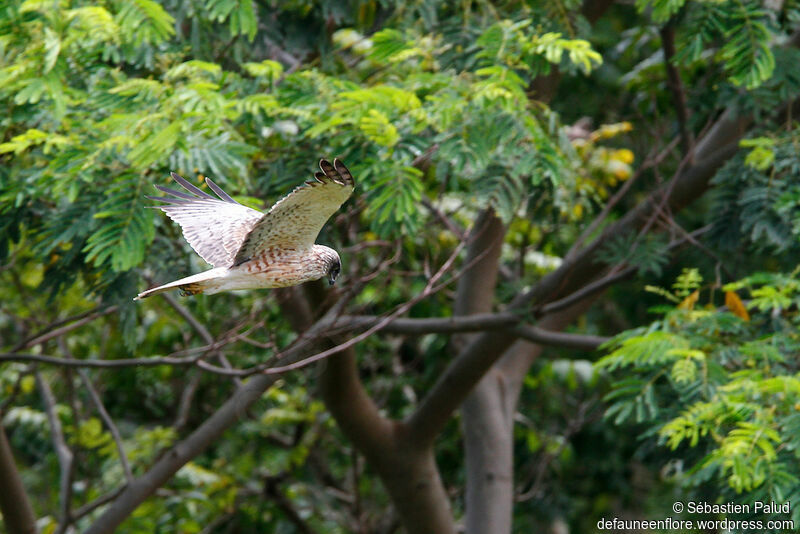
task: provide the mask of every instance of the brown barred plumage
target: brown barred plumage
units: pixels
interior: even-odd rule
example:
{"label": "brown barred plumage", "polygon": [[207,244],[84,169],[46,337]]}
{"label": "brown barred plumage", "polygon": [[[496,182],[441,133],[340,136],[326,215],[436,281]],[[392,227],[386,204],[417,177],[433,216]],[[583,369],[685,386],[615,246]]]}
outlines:
{"label": "brown barred plumage", "polygon": [[210,195],[176,174],[170,174],[188,193],[157,185],[157,189],[170,196],[146,198],[167,203],[158,207],[181,226],[184,236],[195,251],[216,268],[139,293],[135,300],[177,288],[188,294],[206,293],[211,294],[228,290],[285,287],[328,276],[332,284],[340,270],[340,259],[335,250],[314,243],[322,227],[328,219],[347,199],[355,188],[355,182],[347,167],[336,158],[332,164],[323,159],[313,181],[308,181],[277,202],[265,214],[238,203],[207,177],[206,184],[219,198]]}

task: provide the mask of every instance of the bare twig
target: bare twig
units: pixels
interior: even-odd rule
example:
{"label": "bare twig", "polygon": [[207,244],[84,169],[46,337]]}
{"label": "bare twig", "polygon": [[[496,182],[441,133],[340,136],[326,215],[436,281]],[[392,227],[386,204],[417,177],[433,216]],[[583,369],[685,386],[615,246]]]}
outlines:
{"label": "bare twig", "polygon": [[[115,443],[126,480],[129,484],[133,479],[132,471],[125,452],[123,446],[122,438],[116,425],[104,406],[101,398],[90,379],[85,369],[78,369],[79,376],[102,420],[110,432]],[[74,358],[64,338],[58,337],[59,348],[69,360]]]}
{"label": "bare twig", "polygon": [[266,477],[264,483],[264,494],[273,501],[300,533],[305,534],[315,534],[316,531],[307,523],[295,509],[291,500],[287,498],[280,487],[280,477]]}
{"label": "bare twig", "polygon": [[[69,318],[58,321],[48,326],[45,330],[38,333],[28,339],[23,341],[13,348],[11,352],[14,352],[32,347],[36,345],[42,344],[65,334],[93,321],[98,318],[115,312],[119,307],[114,305],[101,309],[96,309]],[[64,326],[55,327],[72,321],[76,321]]]}
{"label": "bare twig", "polygon": [[570,438],[583,428],[590,419],[594,418],[587,415],[588,411],[597,405],[597,399],[593,398],[581,402],[576,411],[574,416],[570,418],[563,433],[562,440],[557,450],[550,452],[544,452],[536,467],[534,479],[528,490],[514,497],[516,502],[522,502],[538,496],[541,494],[544,476],[548,466],[553,460],[559,457],[563,451],[570,443]]}
{"label": "bare twig", "polygon": [[638,270],[638,267],[632,265],[617,271],[613,271],[604,277],[586,285],[577,291],[563,298],[547,304],[538,309],[535,309],[536,314],[541,316],[556,312],[566,308],[592,295],[601,291],[622,279],[630,276]]}
{"label": "bare twig", "polygon": [[73,520],[77,521],[79,519],[90,513],[99,507],[104,505],[114,500],[125,490],[126,486],[123,485],[112,491],[105,494],[78,508],[73,513]]}
{"label": "bare twig", "polygon": [[38,371],[35,376],[44,404],[51,432],[51,437],[60,468],[60,507],[58,528],[56,532],[61,533],[65,532],[71,521],[72,478],[74,454],[68,446],[65,439],[60,421],[56,412],[56,400],[48,384]]}
{"label": "bare twig", "polygon": [[231,513],[226,513],[219,516],[206,525],[200,533],[201,534],[210,534],[216,531],[218,527],[231,520],[235,516],[235,512],[229,512]]}
{"label": "bare twig", "polygon": [[109,430],[115,443],[119,455],[119,459],[122,466],[125,477],[128,483],[132,482],[133,478],[132,471],[123,446],[122,438],[118,429],[106,409],[98,393],[94,387],[85,369],[79,369],[78,373],[84,386],[87,390],[101,418]]}
{"label": "bare twig", "polygon": [[[382,331],[386,333],[405,335],[423,335],[433,333],[441,333],[448,334],[466,332],[473,332],[514,326],[520,321],[521,317],[512,313],[500,312],[441,318],[397,318],[383,327]],[[379,323],[385,317],[375,316],[354,316],[346,315],[338,318],[337,323],[342,325],[336,332],[359,330],[363,328],[369,328]]]}
{"label": "bare twig", "polygon": [[680,137],[675,137],[663,150],[653,157],[648,157],[642,164],[617,192],[612,196],[595,219],[590,224],[580,235],[570,248],[565,258],[571,258],[578,252],[589,237],[599,228],[603,221],[607,218],[613,207],[617,205],[624,196],[625,196],[632,186],[645,171],[658,165],[663,161],[680,140]]}
{"label": "bare twig", "polygon": [[[209,346],[214,346],[214,338],[201,322],[197,320],[191,312],[177,301],[174,296],[168,293],[164,293],[163,295],[168,304],[191,325],[194,330],[198,333]],[[217,346],[211,349],[222,366],[227,369],[233,368],[225,355]],[[237,378],[233,378],[237,386],[241,386],[241,381]]]}
{"label": "bare twig", "polygon": [[178,430],[182,430],[186,425],[189,418],[189,414],[194,396],[199,386],[202,375],[201,373],[194,372],[189,379],[187,384],[183,389],[178,406],[177,413],[173,426]]}
{"label": "bare twig", "polygon": [[275,374],[282,373],[303,367],[343,351],[355,345],[383,328],[418,302],[433,293],[434,286],[438,281],[449,269],[467,242],[462,241],[455,249],[449,258],[442,266],[430,279],[421,293],[398,307],[390,314],[364,332],[332,348],[288,365],[268,368],[261,372],[264,374]]}
{"label": "bare twig", "polygon": [[112,360],[80,359],[69,359],[35,354],[21,353],[0,353],[0,363],[5,362],[30,362],[51,364],[65,367],[84,368],[116,368],[140,366],[158,366],[163,365],[186,366],[196,365],[198,357],[184,358],[159,357],[122,359]]}
{"label": "bare twig", "polygon": [[527,325],[518,325],[512,329],[515,335],[528,341],[542,345],[582,350],[587,351],[593,351],[611,339],[610,337],[557,332],[546,330],[538,327]]}
{"label": "bare twig", "polygon": [[450,232],[459,239],[463,240],[465,237],[465,232],[457,226],[455,222],[438,208],[431,201],[424,197],[423,196],[422,201],[423,206],[427,208],[431,213],[435,215]]}
{"label": "bare twig", "polygon": [[685,90],[678,70],[672,60],[675,54],[675,25],[674,21],[669,21],[660,31],[662,42],[662,47],[664,54],[664,61],[667,74],[667,78],[668,86],[672,95],[674,105],[680,133],[682,155],[691,157],[691,153],[693,148],[693,140],[688,127],[688,121],[689,115],[687,105]]}

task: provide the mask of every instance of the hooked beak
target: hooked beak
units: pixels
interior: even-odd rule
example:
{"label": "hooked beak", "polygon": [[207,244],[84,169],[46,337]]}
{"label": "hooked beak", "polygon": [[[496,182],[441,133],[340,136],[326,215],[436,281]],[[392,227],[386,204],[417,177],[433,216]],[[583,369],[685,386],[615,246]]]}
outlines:
{"label": "hooked beak", "polygon": [[329,279],[329,285],[332,286],[335,284],[336,278],[336,274],[332,273],[330,273],[328,277]]}

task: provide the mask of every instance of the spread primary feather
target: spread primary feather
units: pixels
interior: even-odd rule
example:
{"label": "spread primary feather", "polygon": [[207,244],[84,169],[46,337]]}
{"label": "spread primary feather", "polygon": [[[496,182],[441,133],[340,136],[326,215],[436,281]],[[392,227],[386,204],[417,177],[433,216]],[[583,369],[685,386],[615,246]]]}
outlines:
{"label": "spread primary feather", "polygon": [[218,197],[211,196],[173,172],[172,177],[186,192],[158,185],[157,189],[169,196],[148,198],[166,203],[158,207],[181,226],[185,238],[196,252],[216,268],[139,293],[136,300],[176,288],[188,294],[206,293],[210,294],[233,289],[284,287],[328,276],[333,284],[340,267],[339,255],[332,249],[314,243],[326,220],[348,199],[355,187],[354,179],[345,165],[336,158],[332,164],[323,159],[313,181],[308,181],[277,202],[266,214],[239,204],[210,179],[206,178],[207,185]]}

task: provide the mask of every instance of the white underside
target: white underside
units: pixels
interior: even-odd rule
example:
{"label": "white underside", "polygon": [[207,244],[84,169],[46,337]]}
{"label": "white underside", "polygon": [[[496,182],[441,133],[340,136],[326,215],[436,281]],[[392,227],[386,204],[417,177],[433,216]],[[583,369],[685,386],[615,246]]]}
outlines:
{"label": "white underside", "polygon": [[319,260],[319,250],[330,250],[333,254],[337,253],[326,247],[314,245],[310,250],[295,251],[292,255],[284,253],[279,264],[261,266],[265,272],[251,272],[253,265],[244,265],[230,268],[222,267],[212,269],[162,285],[139,294],[136,299],[144,298],[173,289],[180,288],[192,294],[198,293],[213,294],[226,291],[286,287],[296,285],[325,276],[325,264]]}
{"label": "white underside", "polygon": [[[273,275],[264,273],[249,273],[244,270],[236,268],[229,269],[224,268],[203,284],[205,294],[213,294],[225,291],[233,290],[256,289],[285,287],[289,285],[295,285],[301,281],[291,283],[287,280],[276,280]],[[213,269],[205,272],[218,271],[220,269]]]}

